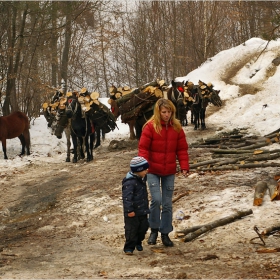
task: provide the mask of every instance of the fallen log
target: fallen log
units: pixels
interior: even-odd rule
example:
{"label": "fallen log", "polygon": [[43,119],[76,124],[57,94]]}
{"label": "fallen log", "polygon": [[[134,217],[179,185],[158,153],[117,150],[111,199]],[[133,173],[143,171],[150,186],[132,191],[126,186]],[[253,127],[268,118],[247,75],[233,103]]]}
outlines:
{"label": "fallen log", "polygon": [[280,128],[264,136],[266,137],[270,137],[272,135],[276,134],[280,132]]}
{"label": "fallen log", "polygon": [[172,203],[176,202],[176,201],[185,196],[189,195],[189,193],[191,192],[187,191],[183,193],[178,196],[172,200]]}
{"label": "fallen log", "polygon": [[202,227],[206,226],[208,224],[204,224],[206,225],[194,226],[189,228],[181,229],[183,230],[178,230],[175,232],[175,236],[176,238],[179,237],[179,239],[181,235],[186,235],[192,232],[194,232],[201,228]]}
{"label": "fallen log", "polygon": [[213,160],[202,161],[204,162],[199,162],[192,164],[190,164],[190,168],[196,168],[200,166],[209,165],[216,163],[220,161],[219,159],[211,159]]}
{"label": "fallen log", "polygon": [[276,140],[275,138],[273,139],[267,138],[267,139],[261,142],[247,146],[246,145],[246,149],[256,149],[261,147],[270,145],[274,143],[279,142],[279,141],[278,137]]}
{"label": "fallen log", "polygon": [[253,153],[253,151],[251,150],[243,150],[233,149],[235,150],[227,149],[213,149],[211,150],[210,151],[210,152],[220,154],[236,154],[249,153]]}
{"label": "fallen log", "polygon": [[253,204],[254,206],[258,206],[262,205],[263,199],[264,196],[268,188],[267,183],[263,181],[261,181],[257,183],[255,187],[254,199]]}
{"label": "fallen log", "polygon": [[209,231],[217,227],[225,225],[230,223],[245,216],[252,214],[253,212],[250,208],[249,210],[239,211],[231,215],[220,219],[208,224],[202,226],[202,227],[195,231],[187,234],[181,241],[188,242]]}
{"label": "fallen log", "polygon": [[280,231],[280,224],[275,224],[277,225],[272,225],[272,226],[267,228],[263,230],[261,234],[264,236],[268,236],[273,234],[278,231]]}
{"label": "fallen log", "polygon": [[256,168],[273,167],[280,167],[280,163],[277,163],[273,162],[271,163],[260,163],[244,164],[240,164],[230,165],[215,167],[215,166],[207,168],[202,168],[198,167],[197,170],[202,171],[213,171],[230,170],[238,170],[242,168],[244,169],[249,168]]}
{"label": "fallen log", "polygon": [[278,200],[277,198],[279,194],[278,187],[279,186],[273,185],[268,185],[268,188],[271,200],[272,202],[274,199]]}

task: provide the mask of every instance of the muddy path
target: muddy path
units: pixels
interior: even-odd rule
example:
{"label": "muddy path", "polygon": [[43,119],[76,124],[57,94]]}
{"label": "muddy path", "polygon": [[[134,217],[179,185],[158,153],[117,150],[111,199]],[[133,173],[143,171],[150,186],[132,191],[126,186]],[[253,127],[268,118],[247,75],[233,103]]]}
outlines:
{"label": "muddy path", "polygon": [[[133,142],[120,150],[109,151],[107,143],[95,151],[95,160],[89,164],[81,161],[76,164],[63,162],[51,163],[37,163],[33,161],[25,168],[16,168],[1,174],[0,249],[0,277],[25,279],[38,278],[118,278],[166,279],[239,278],[279,279],[280,268],[278,260],[279,253],[263,254],[257,253],[257,249],[263,247],[259,244],[253,244],[249,241],[256,236],[252,229],[255,224],[265,227],[279,219],[279,204],[270,204],[266,199],[264,208],[256,209],[252,207],[253,187],[256,182],[265,178],[274,172],[273,168],[205,173],[189,178],[177,176],[174,197],[188,191],[188,195],[183,197],[174,203],[174,230],[171,234],[175,244],[174,248],[166,248],[161,244],[160,237],[156,246],[144,245],[144,252],[135,252],[133,256],[125,256],[122,251],[124,238],[121,191],[121,181],[127,171],[131,158],[137,154],[137,143]],[[176,229],[205,223],[237,210],[245,210],[244,208],[253,209],[254,214],[230,224],[215,229],[190,242],[186,243],[174,238]],[[205,149],[190,149],[190,158],[207,157],[210,153]],[[279,238],[272,236],[267,239],[267,247],[279,247]],[[198,137],[189,126],[186,130],[190,141],[194,141]],[[185,220],[176,220],[176,214],[180,210],[185,212]],[[213,132],[210,127],[208,132],[201,132],[200,137],[205,137]]]}

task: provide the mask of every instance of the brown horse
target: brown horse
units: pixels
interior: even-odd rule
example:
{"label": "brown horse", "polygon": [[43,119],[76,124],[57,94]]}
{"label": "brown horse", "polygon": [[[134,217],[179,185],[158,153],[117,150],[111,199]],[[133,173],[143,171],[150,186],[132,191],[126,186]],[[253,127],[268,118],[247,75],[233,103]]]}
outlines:
{"label": "brown horse", "polygon": [[4,116],[0,117],[0,140],[2,143],[2,147],[4,155],[4,159],[8,159],[6,152],[6,139],[11,139],[17,137],[21,140],[22,150],[20,156],[24,155],[25,153],[25,147],[27,151],[27,155],[30,155],[30,141],[29,122],[28,118],[24,113],[17,111],[16,111],[7,116]]}
{"label": "brown horse", "polygon": [[[108,103],[111,105],[111,110],[116,119],[121,115],[116,100],[110,98]],[[130,136],[130,140],[132,140],[136,139],[135,128],[135,119],[133,119],[127,122],[127,123],[129,126]]]}

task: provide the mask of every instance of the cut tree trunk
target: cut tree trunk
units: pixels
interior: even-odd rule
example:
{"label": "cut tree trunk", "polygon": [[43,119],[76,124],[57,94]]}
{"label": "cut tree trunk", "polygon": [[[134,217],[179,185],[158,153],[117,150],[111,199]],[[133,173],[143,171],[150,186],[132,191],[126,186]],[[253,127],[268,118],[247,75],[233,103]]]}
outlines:
{"label": "cut tree trunk", "polygon": [[280,231],[280,224],[275,224],[277,225],[274,225],[265,229],[261,234],[265,236],[268,236],[273,234],[278,231]]}
{"label": "cut tree trunk", "polygon": [[184,242],[188,242],[209,231],[217,227],[225,225],[230,223],[245,216],[252,214],[253,212],[250,208],[249,210],[239,211],[231,215],[212,222],[212,223],[207,224],[202,226],[198,229],[193,232],[188,233],[183,239]]}
{"label": "cut tree trunk", "polygon": [[275,198],[276,200],[279,195],[278,187],[275,185],[268,185],[269,192],[271,200],[272,202]]}
{"label": "cut tree trunk", "polygon": [[261,181],[257,183],[255,187],[254,201],[253,204],[255,206],[261,206],[263,201],[263,198],[268,188],[267,183],[263,181]]}

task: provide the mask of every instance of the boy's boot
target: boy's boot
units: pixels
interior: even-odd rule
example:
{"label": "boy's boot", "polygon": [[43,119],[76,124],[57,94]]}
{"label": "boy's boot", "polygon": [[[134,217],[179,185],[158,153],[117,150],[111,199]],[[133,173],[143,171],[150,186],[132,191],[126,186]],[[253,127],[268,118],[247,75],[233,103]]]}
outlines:
{"label": "boy's boot", "polygon": [[172,241],[170,239],[168,235],[169,234],[161,234],[162,243],[166,246],[171,247],[174,245]]}
{"label": "boy's boot", "polygon": [[158,229],[153,229],[152,227],[151,232],[151,233],[148,240],[148,244],[151,245],[155,245],[157,240],[158,234]]}

